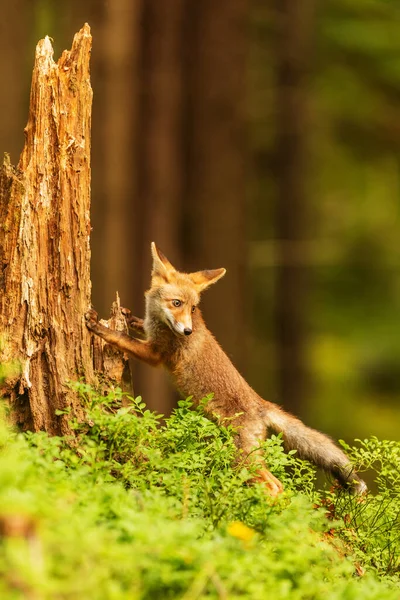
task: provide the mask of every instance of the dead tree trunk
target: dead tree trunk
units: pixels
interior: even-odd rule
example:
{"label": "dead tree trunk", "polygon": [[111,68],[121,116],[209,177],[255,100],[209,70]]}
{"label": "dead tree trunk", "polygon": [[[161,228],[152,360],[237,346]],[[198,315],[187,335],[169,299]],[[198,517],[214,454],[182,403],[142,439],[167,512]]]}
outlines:
{"label": "dead tree trunk", "polygon": [[[82,377],[89,383],[96,382],[91,345],[91,336],[85,326],[84,315],[90,305],[91,286],[90,275],[90,137],[92,94],[89,75],[91,38],[89,26],[85,25],[75,37],[70,51],[64,51],[58,63],[53,62],[53,48],[47,37],[37,45],[32,83],[28,123],[25,130],[25,143],[17,169],[13,167],[6,155],[0,174],[0,333],[2,340],[0,351],[0,364],[16,360],[20,365],[20,373],[7,382],[3,392],[14,408],[15,421],[25,429],[45,430],[54,435],[69,431],[66,417],[56,415],[56,410],[69,407],[79,416],[81,410],[75,395],[66,385],[67,381]],[[97,364],[101,363],[97,353]]]}

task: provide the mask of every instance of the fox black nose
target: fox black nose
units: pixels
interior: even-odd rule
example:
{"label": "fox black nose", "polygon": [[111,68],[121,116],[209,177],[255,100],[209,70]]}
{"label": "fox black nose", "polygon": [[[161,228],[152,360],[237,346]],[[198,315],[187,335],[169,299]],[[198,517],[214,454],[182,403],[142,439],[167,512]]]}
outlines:
{"label": "fox black nose", "polygon": [[191,334],[192,333],[192,329],[188,328],[184,328],[184,334],[187,336]]}

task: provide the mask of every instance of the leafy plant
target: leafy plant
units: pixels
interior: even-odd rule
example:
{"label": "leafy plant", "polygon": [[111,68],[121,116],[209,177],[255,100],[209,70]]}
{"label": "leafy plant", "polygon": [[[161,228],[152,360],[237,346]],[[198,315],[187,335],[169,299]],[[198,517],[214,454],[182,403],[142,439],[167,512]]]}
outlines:
{"label": "leafy plant", "polygon": [[[83,383],[74,385],[86,407],[86,417],[83,422],[71,421],[76,436],[52,439],[43,433],[17,434],[6,430],[0,452],[0,597],[6,600],[36,597],[44,600],[81,598],[90,599],[216,598],[337,599],[399,598],[399,581],[394,568],[388,569],[388,560],[379,562],[365,542],[368,531],[373,531],[374,507],[371,503],[362,520],[354,511],[366,505],[339,493],[316,491],[313,485],[315,475],[311,466],[292,455],[283,454],[279,436],[265,442],[269,468],[285,482],[285,493],[278,499],[269,498],[261,485],[248,485],[255,472],[238,459],[234,443],[235,428],[228,422],[222,427],[205,418],[204,407],[194,410],[189,399],[180,403],[173,415],[162,423],[160,417],[147,409],[141,399],[128,398],[117,388],[104,397]],[[378,442],[347,450],[376,468],[383,492],[387,483],[396,483],[396,475],[383,459],[396,457],[395,445],[385,446],[387,454],[377,450]],[[359,534],[355,537],[346,514],[357,521]],[[367,573],[355,578],[362,562]],[[400,544],[393,538],[392,556]],[[365,461],[380,456],[383,463]]]}
{"label": "leafy plant", "polygon": [[400,572],[400,443],[386,440],[381,441],[374,437],[370,439],[358,440],[358,447],[351,447],[343,442],[344,448],[359,471],[375,472],[373,483],[376,493],[360,498],[356,498],[346,495],[342,492],[330,497],[333,502],[335,516],[341,518],[343,524],[340,530],[340,536],[352,549],[353,554],[364,564],[374,567],[380,574],[390,576],[398,576]]}

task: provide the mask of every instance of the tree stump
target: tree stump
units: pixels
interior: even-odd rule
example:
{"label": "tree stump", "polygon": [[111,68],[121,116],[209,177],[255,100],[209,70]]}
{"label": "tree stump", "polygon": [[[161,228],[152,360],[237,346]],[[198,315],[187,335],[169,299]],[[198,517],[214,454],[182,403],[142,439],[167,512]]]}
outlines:
{"label": "tree stump", "polygon": [[[0,362],[18,361],[20,370],[8,379],[2,393],[12,404],[15,422],[25,429],[46,431],[52,434],[63,434],[69,431],[67,419],[64,415],[56,416],[56,410],[69,408],[79,417],[82,410],[74,393],[65,383],[82,377],[88,383],[96,384],[94,353],[97,365],[104,364],[99,357],[104,349],[97,346],[93,353],[92,338],[85,325],[84,315],[91,303],[90,256],[90,146],[92,93],[89,70],[91,46],[90,27],[86,24],[74,38],[71,51],[64,51],[57,64],[53,59],[53,50],[49,37],[37,44],[32,82],[28,123],[25,129],[25,142],[18,166],[13,168],[6,154],[0,174]],[[120,328],[125,326],[122,318],[115,318],[120,308],[115,306],[114,322],[118,322]],[[124,357],[114,355],[114,361],[124,366]]]}

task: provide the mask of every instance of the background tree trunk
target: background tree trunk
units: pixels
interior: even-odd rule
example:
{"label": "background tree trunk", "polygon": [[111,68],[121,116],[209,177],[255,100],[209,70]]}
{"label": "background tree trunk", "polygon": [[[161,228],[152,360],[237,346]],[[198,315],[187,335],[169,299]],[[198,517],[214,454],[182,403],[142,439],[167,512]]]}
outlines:
{"label": "background tree trunk", "polygon": [[309,127],[308,122],[308,102],[310,63],[315,6],[315,0],[307,0],[301,3],[290,0],[279,0],[277,6],[278,32],[277,97],[277,131],[276,154],[277,207],[276,218],[277,256],[275,310],[278,380],[278,397],[287,409],[297,414],[302,414],[308,387],[308,374],[306,350],[307,340],[307,298],[309,267],[307,253],[308,223],[307,180]]}
{"label": "background tree trunk", "polygon": [[29,35],[29,19],[24,10],[26,5],[25,0],[16,0],[12,2],[2,3],[2,17],[0,21],[0,36],[2,47],[0,51],[0,69],[2,85],[2,92],[0,96],[0,115],[4,116],[0,120],[0,141],[9,152],[12,160],[17,160],[23,144],[23,134],[22,127],[17,132],[15,126],[18,121],[26,118],[27,100],[26,93],[29,89],[26,84],[25,54],[27,50]]}
{"label": "background tree trunk", "polygon": [[[139,78],[140,86],[137,138],[137,177],[138,185],[136,194],[135,215],[136,226],[135,231],[134,271],[136,275],[135,284],[135,306],[144,310],[143,293],[149,287],[151,267],[150,242],[155,241],[178,269],[182,267],[182,244],[181,240],[182,220],[182,183],[184,179],[184,166],[182,144],[184,113],[182,89],[182,69],[185,50],[182,43],[185,0],[171,0],[167,3],[156,0],[145,0],[142,7],[141,26],[142,31]],[[164,372],[134,361],[135,387],[143,396],[148,405],[167,415],[173,407],[176,395]]]}
{"label": "background tree trunk", "polygon": [[[245,166],[246,162],[245,117],[247,28],[248,0],[192,3],[176,0],[167,3],[149,0],[143,3],[141,27],[140,94],[137,137],[137,174],[138,186],[136,194],[134,272],[136,295],[134,307],[143,306],[143,291],[149,286],[151,263],[149,244],[154,239],[178,269],[194,270],[223,266],[228,268],[228,277],[204,296],[205,317],[209,326],[241,370],[245,365],[247,329],[246,308],[246,266],[247,262],[245,208],[246,197]],[[175,399],[164,373],[135,362],[135,387],[150,406],[169,414]],[[141,284],[136,282],[141,273]]]}
{"label": "background tree trunk", "polygon": [[186,27],[186,71],[188,94],[186,149],[185,227],[183,233],[186,248],[185,259],[187,269],[193,269],[226,267],[227,275],[217,286],[205,295],[202,301],[208,325],[240,370],[245,370],[247,343],[248,309],[246,197],[246,160],[247,156],[246,123],[246,94],[249,4],[247,0],[219,0],[203,0],[189,5]]}
{"label": "background tree trunk", "polygon": [[102,13],[100,19],[96,11],[98,35],[95,39],[96,52],[92,69],[97,69],[98,83],[94,110],[93,145],[93,171],[97,173],[93,187],[94,208],[93,217],[92,252],[99,259],[93,262],[92,273],[94,305],[101,315],[105,315],[117,289],[123,305],[134,310],[132,286],[140,286],[134,266],[136,228],[140,229],[137,219],[135,202],[136,186],[136,165],[135,138],[137,103],[137,67],[141,0],[114,0],[101,6]]}
{"label": "background tree trunk", "polygon": [[1,170],[0,193],[0,333],[2,340],[0,363],[18,360],[22,371],[7,382],[6,393],[13,406],[16,422],[25,428],[35,430],[43,429],[53,434],[68,432],[67,417],[56,415],[56,410],[70,408],[79,416],[81,409],[73,392],[65,385],[67,381],[82,376],[88,384],[95,381],[89,331],[85,327],[84,314],[90,305],[91,284],[90,279],[90,148],[92,92],[89,76],[91,38],[89,26],[85,26],[74,38],[71,51],[64,51],[57,65],[53,60],[53,49],[48,37],[37,45],[32,83],[28,124],[25,129],[25,145],[17,168],[12,167],[7,156]]}

